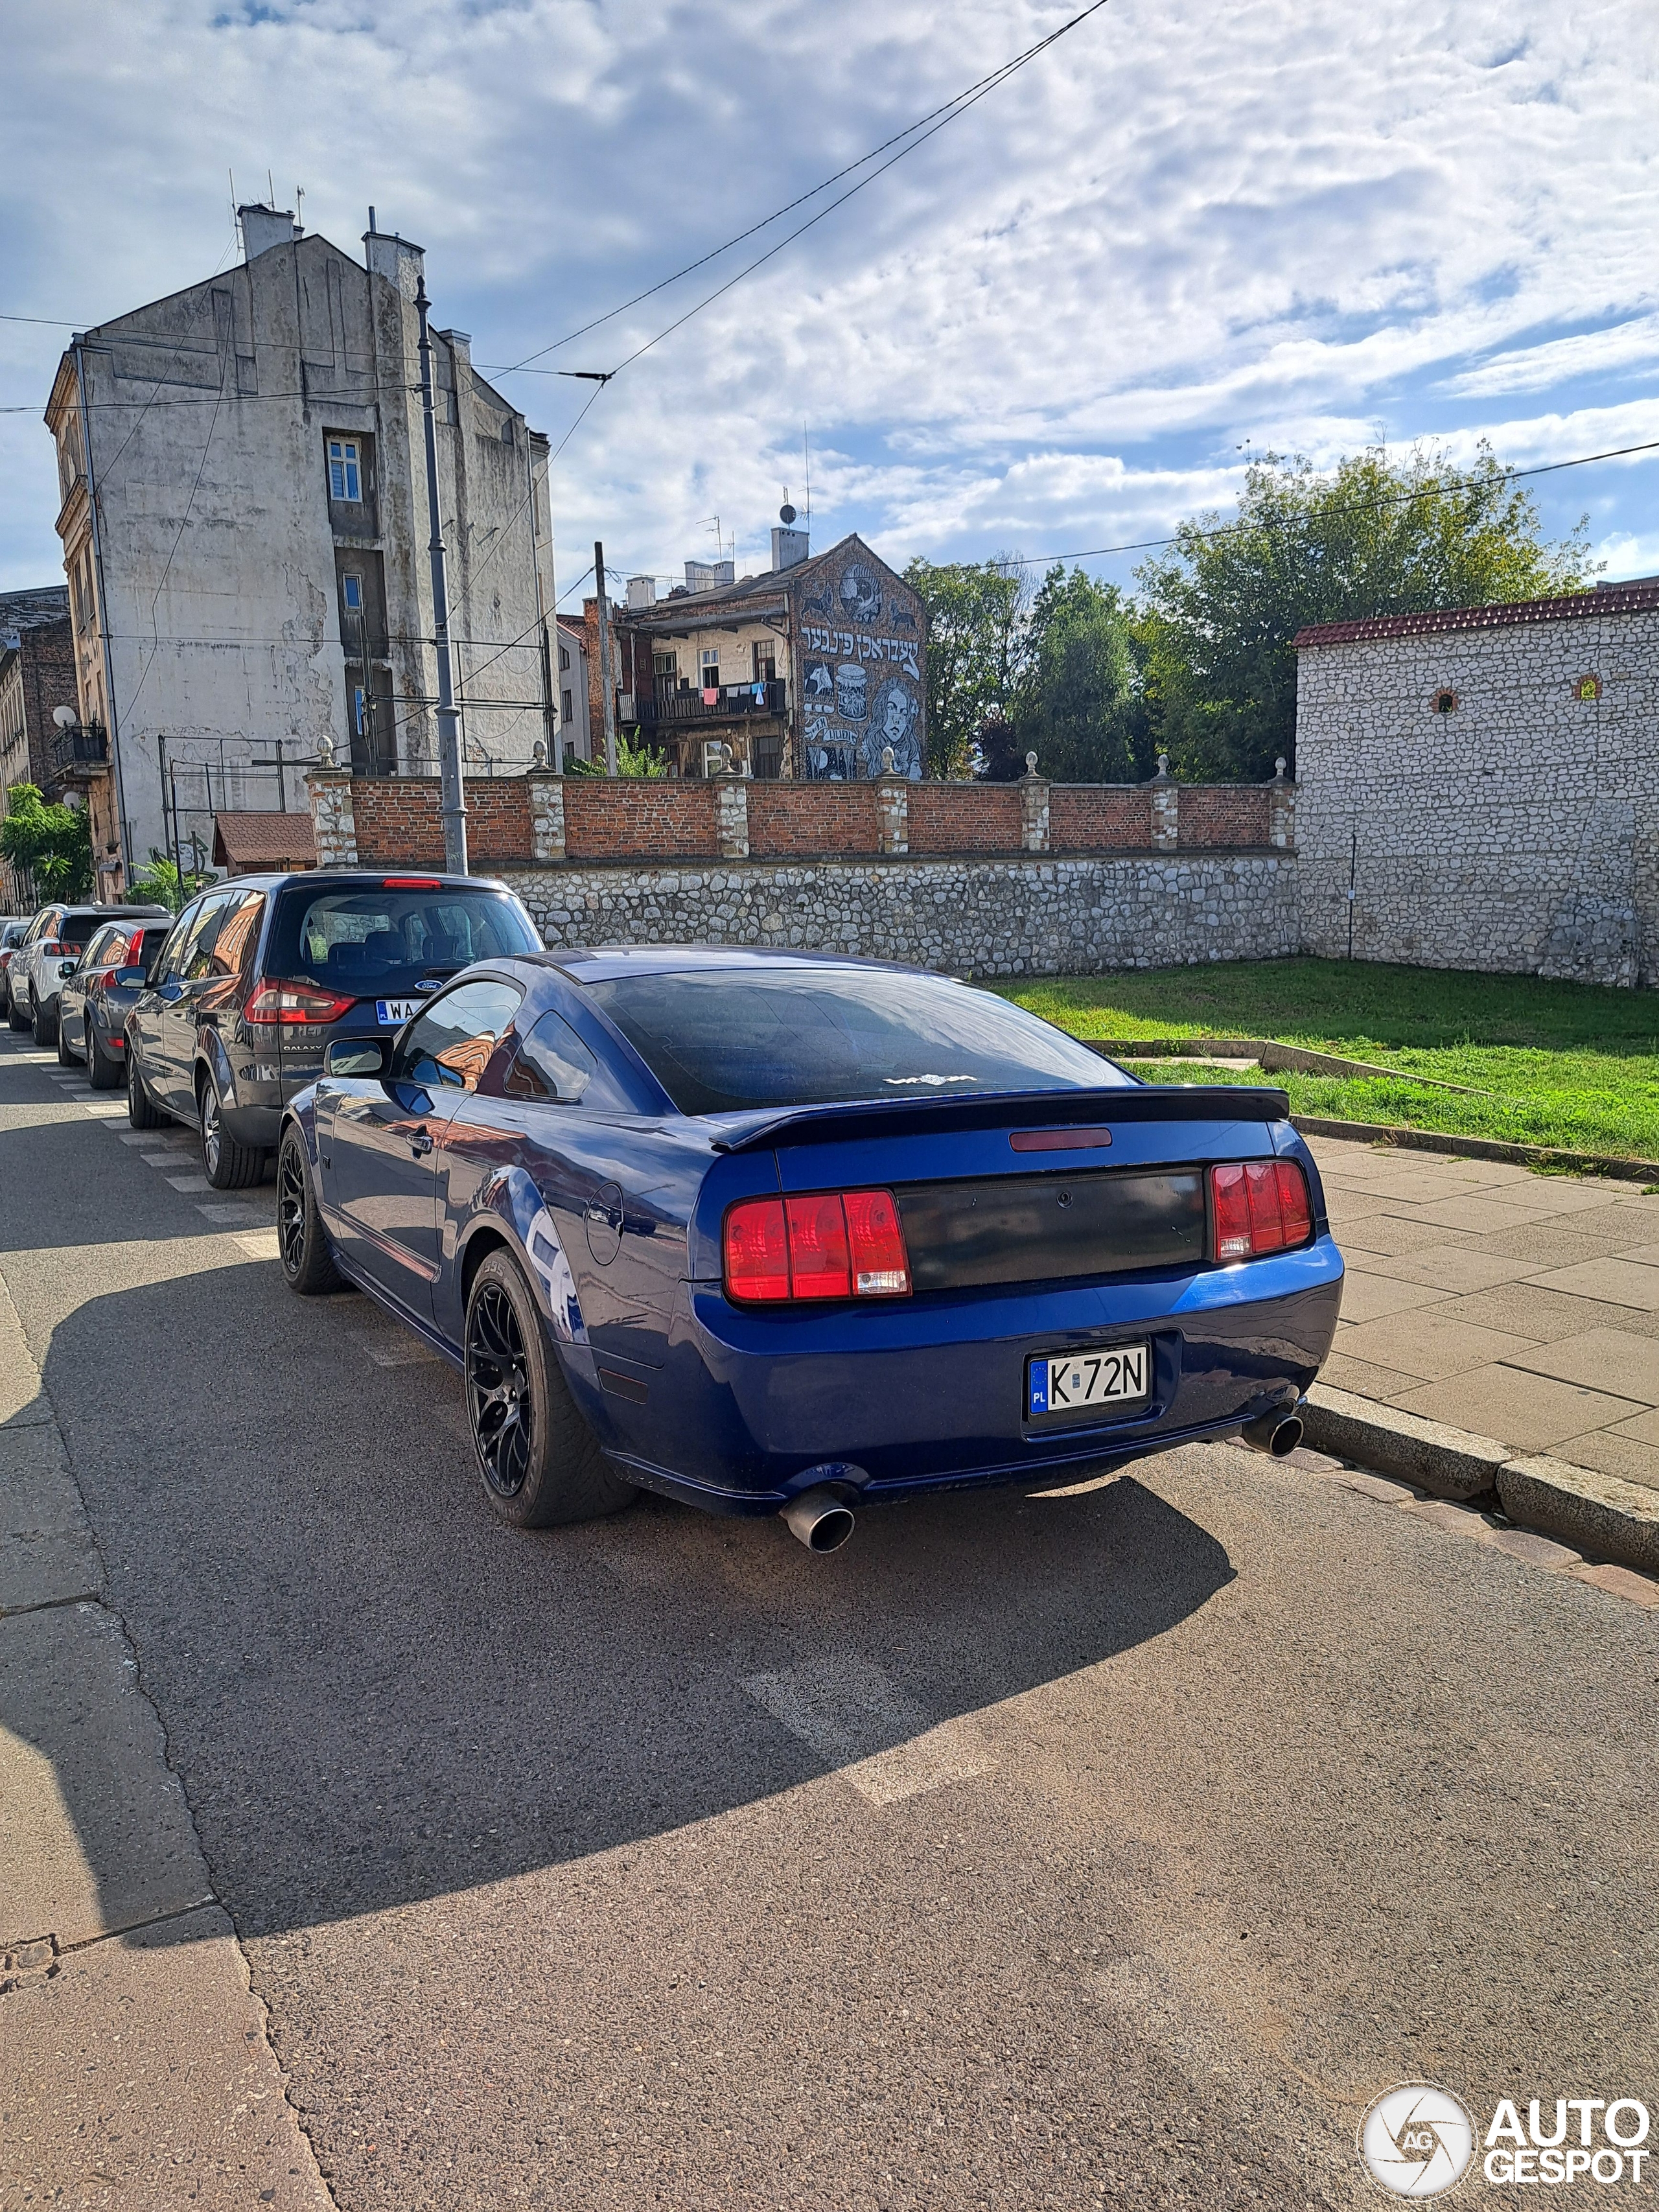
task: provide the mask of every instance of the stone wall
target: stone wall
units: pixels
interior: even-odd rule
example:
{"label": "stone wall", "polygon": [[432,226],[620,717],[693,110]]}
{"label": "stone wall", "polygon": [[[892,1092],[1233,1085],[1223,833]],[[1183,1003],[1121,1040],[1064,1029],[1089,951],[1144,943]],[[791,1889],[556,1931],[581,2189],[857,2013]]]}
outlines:
{"label": "stone wall", "polygon": [[556,866],[501,872],[532,911],[549,945],[697,941],[830,951],[908,963],[964,975],[993,976],[1073,973],[1292,955],[1299,947],[1295,859],[1291,854],[1129,854],[1087,858],[933,859],[720,863],[694,866]]}
{"label": "stone wall", "polygon": [[1304,943],[1309,951],[1340,957],[1348,949],[1350,869],[1352,874],[1352,950],[1364,959],[1546,975],[1619,985],[1659,981],[1659,587],[1624,587],[1524,605],[1326,627],[1299,637],[1297,827]]}

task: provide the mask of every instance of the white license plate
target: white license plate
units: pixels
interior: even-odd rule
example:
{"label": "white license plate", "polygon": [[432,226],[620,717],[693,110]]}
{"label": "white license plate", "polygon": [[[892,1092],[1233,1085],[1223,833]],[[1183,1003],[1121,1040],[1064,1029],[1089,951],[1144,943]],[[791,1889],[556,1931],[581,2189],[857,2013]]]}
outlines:
{"label": "white license plate", "polygon": [[1143,1342],[1077,1353],[1034,1358],[1029,1363],[1027,1382],[1027,1419],[1041,1419],[1093,1407],[1133,1403],[1148,1399],[1151,1390],[1150,1345]]}
{"label": "white license plate", "polygon": [[376,1000],[377,1020],[383,1026],[398,1026],[418,1012],[425,1002],[416,997]]}

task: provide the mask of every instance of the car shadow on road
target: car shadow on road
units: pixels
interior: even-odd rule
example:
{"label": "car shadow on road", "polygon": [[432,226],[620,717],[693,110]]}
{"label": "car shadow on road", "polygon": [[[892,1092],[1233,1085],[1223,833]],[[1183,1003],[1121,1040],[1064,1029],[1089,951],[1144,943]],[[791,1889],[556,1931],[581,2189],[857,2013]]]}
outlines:
{"label": "car shadow on road", "polygon": [[[849,1546],[827,1559],[808,1554],[774,1521],[721,1521],[653,1498],[609,1521],[526,1537],[494,1521],[472,1467],[458,1378],[362,1298],[292,1299],[271,1265],[245,1264],[90,1298],[56,1328],[45,1370],[107,1569],[109,1598],[125,1620],[221,1896],[246,1936],[268,1934],[465,1890],[658,1835],[838,1771],[874,1806],[981,1771],[1021,1722],[1006,1702],[1156,1638],[1189,1617],[1234,1577],[1222,1544],[1130,1475],[1071,1497],[1010,1491],[938,1495],[866,1513]],[[38,1717],[35,1740],[72,1788],[76,1765]],[[103,1830],[89,1808],[81,1835],[94,1866]]]}

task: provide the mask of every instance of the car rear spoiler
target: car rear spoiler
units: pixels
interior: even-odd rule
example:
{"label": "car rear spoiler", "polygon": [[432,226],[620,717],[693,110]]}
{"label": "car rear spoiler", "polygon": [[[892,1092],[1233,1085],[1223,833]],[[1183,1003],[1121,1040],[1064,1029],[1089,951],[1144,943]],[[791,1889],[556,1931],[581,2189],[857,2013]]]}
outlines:
{"label": "car rear spoiler", "polygon": [[1288,1094],[1278,1088],[1245,1085],[1137,1085],[925,1100],[854,1102],[787,1109],[750,1119],[714,1139],[715,1151],[737,1154],[790,1143],[825,1143],[881,1135],[926,1134],[987,1128],[1084,1127],[1133,1122],[1238,1121],[1275,1122],[1290,1118]]}

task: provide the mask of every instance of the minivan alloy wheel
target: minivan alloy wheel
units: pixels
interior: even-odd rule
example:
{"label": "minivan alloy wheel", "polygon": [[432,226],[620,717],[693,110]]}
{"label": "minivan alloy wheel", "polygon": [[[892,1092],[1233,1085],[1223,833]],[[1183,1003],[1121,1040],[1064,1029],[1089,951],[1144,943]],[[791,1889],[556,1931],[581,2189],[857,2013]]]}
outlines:
{"label": "minivan alloy wheel", "polygon": [[529,1469],[532,1437],[531,1382],[524,1340],[514,1306],[501,1285],[487,1283],[471,1304],[466,1340],[466,1379],[471,1423],[482,1469],[489,1487],[502,1497],[512,1498],[521,1489]]}

